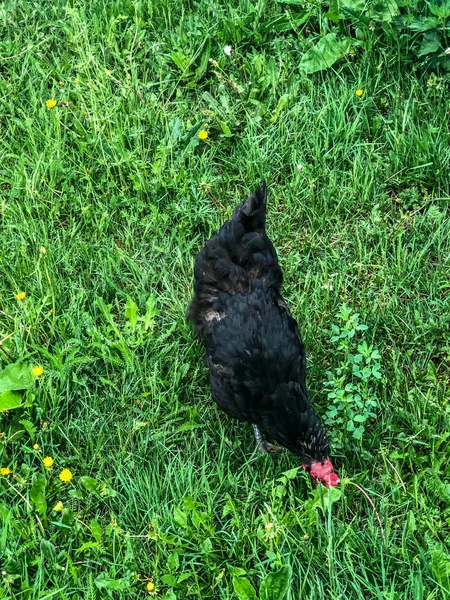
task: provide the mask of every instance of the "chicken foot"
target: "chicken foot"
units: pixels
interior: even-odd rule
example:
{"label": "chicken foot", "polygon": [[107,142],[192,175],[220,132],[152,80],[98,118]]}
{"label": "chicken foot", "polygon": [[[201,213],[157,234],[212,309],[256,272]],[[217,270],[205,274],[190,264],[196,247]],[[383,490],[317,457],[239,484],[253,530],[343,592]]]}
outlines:
{"label": "chicken foot", "polygon": [[257,446],[258,450],[266,454],[271,453],[278,452],[282,451],[282,448],[266,441],[263,435],[257,425],[253,424]]}

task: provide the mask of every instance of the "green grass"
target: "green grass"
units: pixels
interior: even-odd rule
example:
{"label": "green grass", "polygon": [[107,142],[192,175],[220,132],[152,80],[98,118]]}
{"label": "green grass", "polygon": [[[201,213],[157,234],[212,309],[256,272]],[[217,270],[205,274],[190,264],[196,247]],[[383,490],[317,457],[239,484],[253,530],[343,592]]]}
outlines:
{"label": "green grass", "polygon": [[[0,414],[0,464],[13,472],[0,480],[0,598],[23,599],[145,598],[148,578],[152,578],[160,598],[234,599],[233,577],[246,577],[258,591],[262,578],[282,564],[293,567],[288,599],[435,600],[450,596],[450,391],[450,257],[448,80],[412,70],[407,58],[373,34],[373,50],[341,61],[335,68],[307,77],[297,67],[309,39],[302,28],[274,34],[262,26],[285,9],[271,1],[220,3],[210,1],[101,2],[9,1],[0,8],[0,317],[0,369],[15,361],[44,366],[44,373],[26,395],[32,406]],[[211,400],[202,350],[185,321],[196,251],[264,176],[270,187],[268,227],[285,274],[284,293],[301,327],[308,351],[309,388],[321,415],[327,410],[326,371],[336,372],[346,358],[331,340],[341,306],[348,305],[369,329],[356,335],[354,345],[366,340],[380,351],[382,380],[372,385],[380,407],[359,441],[329,425],[338,471],[368,491],[380,518],[357,488],[345,483],[331,505],[299,469],[295,478],[282,477],[299,462],[287,452],[274,459],[256,454],[251,429],[220,414]],[[133,327],[133,301],[144,315],[149,297],[157,307]],[[62,467],[74,472],[70,485],[57,480]],[[208,123],[209,139],[201,143],[196,132]],[[41,459],[48,454],[56,463],[45,470]],[[46,491],[39,487],[38,472],[46,475]],[[65,504],[63,513],[51,511],[58,500]],[[231,58],[222,53],[227,43],[234,47]],[[22,289],[28,295],[22,303],[14,297]],[[47,98],[59,101],[55,108],[46,108]]]}

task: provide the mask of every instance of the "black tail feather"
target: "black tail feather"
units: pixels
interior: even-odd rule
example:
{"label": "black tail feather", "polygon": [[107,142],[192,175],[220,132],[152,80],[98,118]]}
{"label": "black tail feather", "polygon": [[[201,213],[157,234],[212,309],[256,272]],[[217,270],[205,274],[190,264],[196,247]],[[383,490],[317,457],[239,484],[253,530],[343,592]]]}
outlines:
{"label": "black tail feather", "polygon": [[265,231],[266,217],[267,191],[267,186],[265,180],[263,180],[260,185],[236,211],[236,215],[241,220],[247,231]]}

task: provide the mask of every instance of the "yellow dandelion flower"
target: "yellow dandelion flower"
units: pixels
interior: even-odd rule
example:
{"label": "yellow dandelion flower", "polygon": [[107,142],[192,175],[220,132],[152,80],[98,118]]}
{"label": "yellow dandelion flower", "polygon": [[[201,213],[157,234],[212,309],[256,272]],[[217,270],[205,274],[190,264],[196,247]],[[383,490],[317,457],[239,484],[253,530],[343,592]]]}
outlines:
{"label": "yellow dandelion flower", "polygon": [[38,366],[33,367],[31,371],[33,376],[38,377],[39,377],[43,374],[44,370],[42,366],[38,365]]}
{"label": "yellow dandelion flower", "polygon": [[33,448],[35,451],[39,451],[40,449],[39,445],[36,442],[33,446]]}
{"label": "yellow dandelion flower", "polygon": [[45,467],[48,468],[52,467],[53,463],[54,465],[54,460],[52,457],[48,456],[46,456],[42,461]]}
{"label": "yellow dandelion flower", "polygon": [[202,140],[206,140],[209,136],[208,131],[207,131],[204,129],[203,129],[198,132],[198,137]]}
{"label": "yellow dandelion flower", "polygon": [[46,102],[46,104],[47,108],[51,109],[55,107],[57,104],[57,100],[53,99],[48,99]]}
{"label": "yellow dandelion flower", "polygon": [[4,468],[0,468],[0,475],[3,476],[8,476],[12,472],[10,468],[6,467],[2,467]]}
{"label": "yellow dandelion flower", "polygon": [[26,296],[26,292],[23,291],[16,294],[16,299],[20,301],[22,301],[24,300]]}
{"label": "yellow dandelion flower", "polygon": [[149,581],[147,584],[146,588],[149,593],[150,593],[154,592],[156,587],[153,581]]}
{"label": "yellow dandelion flower", "polygon": [[72,480],[73,476],[72,472],[68,469],[67,468],[63,469],[59,475],[59,479],[64,482],[69,482]]}
{"label": "yellow dandelion flower", "polygon": [[55,506],[54,505],[53,511],[60,512],[62,511],[64,507],[62,502],[60,501],[58,501]]}
{"label": "yellow dandelion flower", "polygon": [[361,97],[363,95],[364,91],[363,89],[357,89],[355,93],[357,95],[355,96]]}

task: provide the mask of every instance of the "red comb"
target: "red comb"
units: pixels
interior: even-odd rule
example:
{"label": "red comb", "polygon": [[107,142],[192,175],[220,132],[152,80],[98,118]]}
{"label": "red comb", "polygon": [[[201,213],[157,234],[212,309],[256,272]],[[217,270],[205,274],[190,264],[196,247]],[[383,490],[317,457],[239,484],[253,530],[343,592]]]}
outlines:
{"label": "red comb", "polygon": [[[330,460],[326,459],[323,463],[320,462],[312,463],[309,471],[310,475],[315,481],[320,482],[324,485],[328,487],[333,487],[337,486],[340,480],[339,476],[334,472],[334,468]],[[305,464],[302,468],[306,469]]]}

